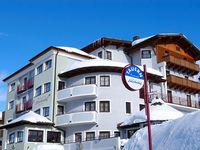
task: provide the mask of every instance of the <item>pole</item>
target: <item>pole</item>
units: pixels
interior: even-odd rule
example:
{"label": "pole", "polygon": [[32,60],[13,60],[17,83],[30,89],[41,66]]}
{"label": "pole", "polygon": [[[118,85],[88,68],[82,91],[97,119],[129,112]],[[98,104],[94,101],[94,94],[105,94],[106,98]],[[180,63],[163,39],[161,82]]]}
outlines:
{"label": "pole", "polygon": [[152,141],[151,132],[150,117],[149,102],[148,91],[147,80],[146,65],[143,65],[144,73],[144,96],[145,108],[147,117],[148,131],[148,136],[149,146],[149,150],[152,150]]}

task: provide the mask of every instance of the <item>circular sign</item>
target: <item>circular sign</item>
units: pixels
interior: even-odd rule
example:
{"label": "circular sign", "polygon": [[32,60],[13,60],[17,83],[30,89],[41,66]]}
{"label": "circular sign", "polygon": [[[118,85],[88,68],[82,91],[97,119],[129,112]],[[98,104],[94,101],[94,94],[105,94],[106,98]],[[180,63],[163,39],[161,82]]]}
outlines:
{"label": "circular sign", "polygon": [[122,80],[126,88],[132,91],[138,90],[142,88],[144,83],[144,78],[143,71],[138,67],[134,65],[128,65],[124,67],[122,71]]}

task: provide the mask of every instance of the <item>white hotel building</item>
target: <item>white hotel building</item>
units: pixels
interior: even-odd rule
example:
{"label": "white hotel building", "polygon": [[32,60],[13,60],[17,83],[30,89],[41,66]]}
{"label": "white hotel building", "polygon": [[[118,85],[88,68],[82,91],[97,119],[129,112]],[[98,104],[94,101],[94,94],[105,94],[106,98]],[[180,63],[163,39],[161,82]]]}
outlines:
{"label": "white hotel building", "polygon": [[[63,143],[65,149],[75,149],[76,142],[92,141],[95,139],[100,139],[121,136],[119,137],[124,138],[124,133],[117,128],[117,125],[144,107],[142,90],[132,92],[125,88],[121,79],[121,73],[124,66],[128,64],[134,64],[140,66],[146,64],[147,68],[149,88],[150,94],[154,93],[175,108],[185,113],[197,110],[200,108],[198,93],[200,93],[200,83],[197,82],[195,77],[199,72],[199,67],[195,62],[200,59],[200,52],[183,34],[161,34],[141,39],[135,37],[134,41],[127,41],[108,38],[102,38],[79,50],[74,48],[64,47],[57,47],[51,46],[32,58],[27,65],[3,80],[8,84],[7,103],[5,113],[3,149],[16,149],[33,150],[37,145],[46,144],[56,144]],[[51,123],[43,122],[32,122],[24,121],[15,122],[15,119],[21,116],[31,110],[49,119]],[[117,146],[112,149],[118,149]]]}

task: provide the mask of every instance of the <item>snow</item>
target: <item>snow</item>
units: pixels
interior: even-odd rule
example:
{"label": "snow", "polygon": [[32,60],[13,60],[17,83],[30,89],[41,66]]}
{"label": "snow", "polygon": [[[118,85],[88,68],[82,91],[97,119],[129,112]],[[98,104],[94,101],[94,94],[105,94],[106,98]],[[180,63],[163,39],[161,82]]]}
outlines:
{"label": "snow", "polygon": [[[85,60],[77,62],[76,62],[70,66],[67,70],[62,72],[62,73],[70,71],[81,68],[88,67],[96,67],[103,66],[118,67],[123,68],[127,65],[128,65],[127,63],[117,62],[109,60],[99,59],[91,59],[89,60]],[[152,68],[147,68],[147,72],[151,74],[158,75],[156,76],[161,76],[161,77],[163,76],[161,72]],[[141,66],[135,65],[138,66],[143,72],[143,66]]]}
{"label": "snow", "polygon": [[[177,110],[165,103],[162,99],[158,98],[154,98],[152,101],[152,103],[150,105],[150,120],[153,121],[162,121],[176,119],[182,117],[184,114],[181,112]],[[145,109],[142,110],[137,112],[131,117],[124,121],[120,126],[129,125],[136,123],[146,122],[147,118],[145,113]]]}
{"label": "snow", "polygon": [[7,124],[5,125],[9,125],[17,122],[24,121],[26,121],[32,123],[51,123],[49,124],[53,123],[48,119],[47,118],[33,112],[34,111],[29,111],[29,112],[15,119]]}
{"label": "snow", "polygon": [[62,49],[70,53],[73,53],[71,52],[85,56],[87,56],[93,58],[98,58],[96,56],[92,55],[89,54],[79,49],[71,47],[58,46],[54,46],[57,48]]}
{"label": "snow", "polygon": [[142,38],[135,40],[132,42],[132,46],[136,45],[148,39],[149,39],[154,36],[155,35],[147,37],[146,38]]}
{"label": "snow", "polygon": [[[164,122],[164,123],[151,126],[152,132],[152,136],[153,150],[199,150],[200,148],[200,125],[199,127],[200,121],[200,111],[196,111],[196,112],[191,113],[184,116],[178,119]],[[147,127],[137,131],[131,138],[125,146],[123,150],[148,150],[148,148]]]}
{"label": "snow", "polygon": [[64,147],[62,145],[50,144],[40,144],[42,145],[38,145],[34,148],[32,149],[35,150],[64,150]]}

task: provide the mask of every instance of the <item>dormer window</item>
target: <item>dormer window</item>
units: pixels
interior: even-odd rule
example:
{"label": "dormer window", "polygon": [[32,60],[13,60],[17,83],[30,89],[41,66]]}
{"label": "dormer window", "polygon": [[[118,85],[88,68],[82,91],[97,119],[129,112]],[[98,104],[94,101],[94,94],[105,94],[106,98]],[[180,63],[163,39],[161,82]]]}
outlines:
{"label": "dormer window", "polygon": [[110,51],[106,51],[105,54],[105,59],[112,60],[112,53]]}
{"label": "dormer window", "polygon": [[148,58],[151,58],[151,50],[143,50],[142,53],[142,58],[146,58],[144,59]]}

